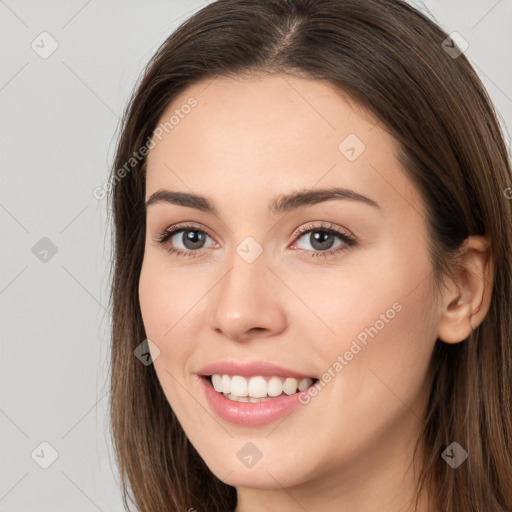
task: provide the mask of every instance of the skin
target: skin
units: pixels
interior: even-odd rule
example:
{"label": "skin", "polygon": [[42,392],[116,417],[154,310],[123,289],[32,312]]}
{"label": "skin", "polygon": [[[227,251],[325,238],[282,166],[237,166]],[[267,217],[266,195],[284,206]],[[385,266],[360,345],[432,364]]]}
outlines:
{"label": "skin", "polygon": [[[324,82],[279,76],[255,75],[235,80],[225,78],[193,85],[176,98],[161,118],[165,120],[192,96],[199,102],[148,154],[146,200],[160,188],[209,196],[219,211],[218,216],[187,207],[160,202],[147,208],[146,244],[139,288],[140,305],[147,336],[161,351],[153,363],[164,392],[192,444],[215,475],[238,490],[237,512],[314,510],[350,512],[410,510],[417,478],[409,467],[431,381],[429,363],[437,336],[450,344],[463,340],[485,315],[490,297],[481,276],[492,271],[486,239],[472,237],[466,242],[467,264],[438,294],[433,286],[422,197],[397,163],[397,144],[373,117]],[[294,410],[284,419],[267,425],[250,427],[232,424],[217,417],[209,407],[196,374],[206,364],[220,360],[269,361],[320,378],[361,333],[397,302],[402,308],[309,403]],[[380,208],[349,200],[332,200],[275,216],[266,207],[276,196],[294,191],[335,186],[349,188],[374,200]],[[174,255],[154,241],[167,227],[188,221],[209,235],[195,257]],[[326,223],[353,234],[357,243],[335,255],[320,257],[308,234],[293,236],[298,227]],[[367,147],[355,161],[349,161],[337,146],[350,134],[355,134]],[[264,250],[250,265],[236,253],[237,246],[250,235]],[[263,454],[261,459],[249,469],[242,464],[236,453],[249,441]],[[180,233],[173,237],[174,246],[187,251]],[[423,495],[418,511],[433,510]],[[345,243],[334,237],[335,249]]]}

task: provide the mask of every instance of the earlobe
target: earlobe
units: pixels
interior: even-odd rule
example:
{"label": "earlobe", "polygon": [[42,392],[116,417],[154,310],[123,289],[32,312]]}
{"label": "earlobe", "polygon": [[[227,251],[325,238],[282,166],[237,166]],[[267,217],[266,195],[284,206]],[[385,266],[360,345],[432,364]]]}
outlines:
{"label": "earlobe", "polygon": [[465,340],[470,334],[483,320],[489,309],[491,300],[494,268],[489,237],[471,236],[466,239],[461,248],[460,260],[456,271],[443,290],[440,305],[440,312],[438,330],[438,338],[442,341],[453,344]]}

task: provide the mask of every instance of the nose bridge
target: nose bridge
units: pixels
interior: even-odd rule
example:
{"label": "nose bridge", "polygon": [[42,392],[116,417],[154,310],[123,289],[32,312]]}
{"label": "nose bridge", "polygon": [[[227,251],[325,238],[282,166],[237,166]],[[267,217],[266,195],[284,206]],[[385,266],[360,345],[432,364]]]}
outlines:
{"label": "nose bridge", "polygon": [[235,339],[241,338],[252,329],[271,331],[283,329],[284,313],[279,302],[279,295],[274,288],[280,284],[278,282],[272,283],[272,273],[267,267],[268,262],[262,249],[257,247],[255,240],[244,239],[234,250],[229,263],[229,270],[219,284],[215,299],[212,305],[212,328],[222,331],[226,336]]}

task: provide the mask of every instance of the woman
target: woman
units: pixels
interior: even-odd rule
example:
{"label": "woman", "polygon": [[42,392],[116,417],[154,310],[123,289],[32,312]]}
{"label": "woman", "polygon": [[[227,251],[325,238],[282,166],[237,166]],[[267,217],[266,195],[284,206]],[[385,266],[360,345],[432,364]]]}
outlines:
{"label": "woman", "polygon": [[130,498],[142,512],[195,510],[248,512],[253,510],[394,511],[512,511],[511,303],[512,257],[511,172],[507,152],[491,102],[469,62],[444,31],[400,0],[218,0],[196,13],[166,40],[152,59],[127,108],[111,181],[115,241],[112,291],[113,323],[111,418],[126,507]]}

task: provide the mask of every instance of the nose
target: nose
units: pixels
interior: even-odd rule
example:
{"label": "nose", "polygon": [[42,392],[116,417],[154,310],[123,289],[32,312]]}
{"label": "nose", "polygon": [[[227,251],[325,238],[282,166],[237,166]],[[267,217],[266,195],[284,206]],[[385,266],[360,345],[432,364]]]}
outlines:
{"label": "nose", "polygon": [[246,341],[256,337],[267,337],[278,333],[286,328],[286,313],[284,307],[284,285],[267,266],[267,262],[263,255],[249,264],[235,252],[232,262],[231,268],[218,285],[216,291],[211,298],[210,324],[215,331],[232,340],[239,341]]}

